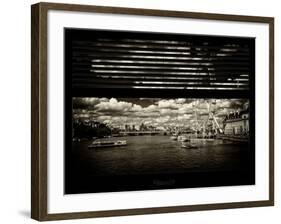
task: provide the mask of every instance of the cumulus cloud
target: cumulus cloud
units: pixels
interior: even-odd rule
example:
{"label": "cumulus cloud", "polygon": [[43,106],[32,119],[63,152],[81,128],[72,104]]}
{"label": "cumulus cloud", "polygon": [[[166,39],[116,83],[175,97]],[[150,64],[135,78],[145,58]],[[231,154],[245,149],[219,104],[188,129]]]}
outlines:
{"label": "cumulus cloud", "polygon": [[196,99],[183,99],[185,98],[171,99],[145,98],[96,98],[92,97],[88,98],[79,98],[75,97],[73,100],[73,117],[76,118],[96,120],[100,122],[106,123],[112,126],[124,126],[125,124],[136,125],[136,126],[141,124],[157,126],[160,128],[178,126],[194,126],[197,122],[205,122],[208,118],[210,111],[216,116],[218,121],[221,122],[228,113],[245,108],[248,104],[248,100],[238,99],[218,99],[214,100]]}
{"label": "cumulus cloud", "polygon": [[174,101],[178,104],[182,104],[186,102],[186,99],[182,98],[179,98]]}
{"label": "cumulus cloud", "polygon": [[98,112],[123,112],[127,111],[132,108],[132,103],[121,101],[117,101],[117,99],[113,98],[112,97],[109,101],[101,102],[98,103],[95,107]]}
{"label": "cumulus cloud", "polygon": [[100,102],[104,102],[108,101],[108,99],[103,97],[104,98],[90,97],[73,97],[72,100],[73,108],[76,109],[92,109],[96,107],[94,106],[100,103]]}
{"label": "cumulus cloud", "polygon": [[167,100],[162,100],[158,101],[158,107],[160,108],[164,108],[177,109],[178,107],[178,105],[174,99],[171,99]]}
{"label": "cumulus cloud", "polygon": [[142,111],[143,108],[139,105],[133,104],[130,110],[130,111],[134,112],[138,112]]}

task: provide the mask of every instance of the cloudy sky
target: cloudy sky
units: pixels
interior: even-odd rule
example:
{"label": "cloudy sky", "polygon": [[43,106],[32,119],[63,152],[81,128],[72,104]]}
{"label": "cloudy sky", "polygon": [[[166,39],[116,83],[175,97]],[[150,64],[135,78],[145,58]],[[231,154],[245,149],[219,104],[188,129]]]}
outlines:
{"label": "cloudy sky", "polygon": [[172,99],[150,98],[93,98],[95,97],[85,98],[75,97],[73,100],[73,114],[74,118],[90,119],[105,123],[114,127],[122,127],[126,124],[138,126],[142,123],[146,125],[152,125],[161,128],[178,126],[179,127],[196,124],[196,112],[199,122],[203,122],[207,119],[209,112],[209,106],[210,108],[220,124],[224,118],[228,113],[243,109],[248,106],[248,100],[242,99],[218,99],[214,100],[208,99],[209,100],[201,99],[186,99],[182,98]]}

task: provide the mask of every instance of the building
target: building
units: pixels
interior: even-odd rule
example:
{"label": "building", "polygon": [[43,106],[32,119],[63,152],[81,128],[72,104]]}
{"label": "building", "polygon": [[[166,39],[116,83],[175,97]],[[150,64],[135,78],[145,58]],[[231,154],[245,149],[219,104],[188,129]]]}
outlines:
{"label": "building", "polygon": [[249,112],[247,108],[246,110],[238,111],[230,114],[226,116],[223,122],[224,124],[224,134],[227,135],[248,135],[249,133]]}
{"label": "building", "polygon": [[146,131],[147,129],[146,124],[145,126],[142,122],[139,129],[141,131]]}
{"label": "building", "polygon": [[130,126],[127,124],[125,124],[125,131],[130,131]]}

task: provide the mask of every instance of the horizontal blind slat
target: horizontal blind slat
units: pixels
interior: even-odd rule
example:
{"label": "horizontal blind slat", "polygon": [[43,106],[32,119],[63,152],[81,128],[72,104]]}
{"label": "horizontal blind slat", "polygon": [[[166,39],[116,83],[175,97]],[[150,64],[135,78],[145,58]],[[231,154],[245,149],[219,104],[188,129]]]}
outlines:
{"label": "horizontal blind slat", "polygon": [[123,32],[116,32],[116,38],[113,31],[94,31],[97,35],[92,38],[85,40],[74,39],[72,42],[71,55],[71,64],[72,88],[162,88],[189,89],[200,89],[217,90],[221,89],[230,90],[249,90],[250,62],[250,51],[248,43],[234,39],[218,40],[213,37],[210,39],[205,36],[198,36],[198,38],[187,36],[182,36],[177,40],[177,36],[173,37],[164,34],[154,35],[155,39],[149,38],[149,35],[140,35],[137,39],[135,34]]}

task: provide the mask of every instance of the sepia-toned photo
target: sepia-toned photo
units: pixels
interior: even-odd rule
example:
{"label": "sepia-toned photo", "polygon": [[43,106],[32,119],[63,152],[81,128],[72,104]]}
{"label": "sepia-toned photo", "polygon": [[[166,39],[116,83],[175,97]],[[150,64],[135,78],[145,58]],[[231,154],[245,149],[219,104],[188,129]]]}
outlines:
{"label": "sepia-toned photo", "polygon": [[66,29],[65,34],[66,41],[65,82],[65,194],[183,188],[247,185],[255,184],[255,164],[254,125],[255,109],[254,92],[254,38],[249,38],[149,33],[117,31],[82,30]]}

